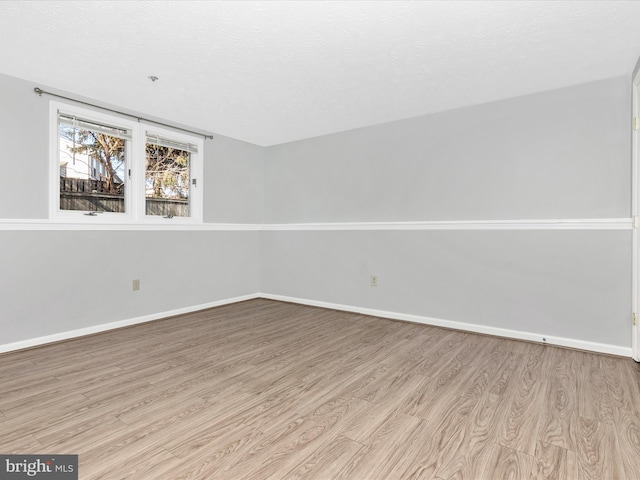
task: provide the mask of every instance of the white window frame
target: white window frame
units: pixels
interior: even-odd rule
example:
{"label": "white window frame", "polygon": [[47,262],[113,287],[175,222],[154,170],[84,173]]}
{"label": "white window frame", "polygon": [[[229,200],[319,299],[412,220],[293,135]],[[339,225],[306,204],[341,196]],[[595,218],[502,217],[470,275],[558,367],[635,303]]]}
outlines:
{"label": "white window frame", "polygon": [[[140,155],[141,163],[136,173],[140,173],[140,178],[136,180],[142,193],[140,210],[144,223],[185,224],[202,223],[203,213],[203,187],[202,183],[203,173],[203,155],[204,143],[203,138],[197,136],[175,131],[141,121],[140,125],[141,129]],[[156,215],[146,215],[145,181],[146,153],[145,149],[147,136],[154,136],[175,141],[179,143],[195,145],[198,153],[191,153],[189,160],[190,173],[189,208],[190,213],[189,217],[176,217],[168,218]],[[195,186],[192,181],[196,181]]]}
{"label": "white window frame", "polygon": [[[56,101],[51,99],[49,117],[49,146],[50,150],[49,171],[49,219],[54,222],[92,224],[135,224],[190,225],[203,223],[203,164],[204,142],[202,137],[159,127],[150,123],[138,122],[119,116]],[[96,215],[87,215],[87,211],[60,210],[59,128],[58,121],[59,113],[66,114],[108,125],[118,126],[131,131],[131,140],[127,141],[125,153],[126,157],[125,192],[125,212],[101,212]],[[190,180],[196,179],[196,184],[190,186],[189,205],[190,217],[174,217],[168,218],[155,215],[146,215],[145,182],[145,145],[147,132],[181,143],[196,145],[197,153],[190,154]]]}

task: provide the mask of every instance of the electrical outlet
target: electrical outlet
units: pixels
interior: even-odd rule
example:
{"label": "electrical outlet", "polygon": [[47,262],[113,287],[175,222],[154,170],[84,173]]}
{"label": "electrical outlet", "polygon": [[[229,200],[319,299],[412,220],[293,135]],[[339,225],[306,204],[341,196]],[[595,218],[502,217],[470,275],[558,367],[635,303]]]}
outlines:
{"label": "electrical outlet", "polygon": [[376,287],[378,286],[378,276],[376,275],[371,275],[370,278],[370,285]]}
{"label": "electrical outlet", "polygon": [[134,279],[132,282],[132,289],[133,291],[137,291],[140,290],[140,280],[138,279]]}

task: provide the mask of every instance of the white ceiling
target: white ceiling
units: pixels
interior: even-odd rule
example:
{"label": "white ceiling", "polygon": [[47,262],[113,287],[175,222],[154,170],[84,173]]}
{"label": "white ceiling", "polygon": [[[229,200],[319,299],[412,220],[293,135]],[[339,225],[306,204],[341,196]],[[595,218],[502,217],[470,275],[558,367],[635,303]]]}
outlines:
{"label": "white ceiling", "polygon": [[[631,73],[640,53],[640,2],[602,1],[470,1],[376,2],[354,1],[323,2],[105,1],[0,1],[0,72],[136,111],[265,146]],[[156,75],[160,79],[153,84],[147,76]]]}

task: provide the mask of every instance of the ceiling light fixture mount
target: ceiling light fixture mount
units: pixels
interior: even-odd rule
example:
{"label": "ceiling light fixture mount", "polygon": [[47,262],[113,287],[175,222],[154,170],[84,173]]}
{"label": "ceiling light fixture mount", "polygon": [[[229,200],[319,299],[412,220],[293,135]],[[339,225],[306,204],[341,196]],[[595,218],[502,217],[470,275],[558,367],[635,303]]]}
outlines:
{"label": "ceiling light fixture mount", "polygon": [[159,77],[155,76],[156,75],[152,75],[147,77],[153,82],[157,82],[155,81],[159,80]]}

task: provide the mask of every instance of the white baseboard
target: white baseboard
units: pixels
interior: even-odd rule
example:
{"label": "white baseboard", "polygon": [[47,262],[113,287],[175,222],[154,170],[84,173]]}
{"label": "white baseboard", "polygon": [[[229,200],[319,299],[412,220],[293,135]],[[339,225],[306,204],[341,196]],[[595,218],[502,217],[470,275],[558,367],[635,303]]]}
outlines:
{"label": "white baseboard", "polygon": [[173,316],[224,305],[257,298],[261,298],[258,293],[230,298],[192,306],[180,308],[168,311],[160,312],[133,318],[59,333],[6,344],[0,344],[0,353],[8,352],[75,338],[129,326]]}
{"label": "white baseboard", "polygon": [[96,217],[89,222],[68,223],[46,219],[0,219],[0,231],[23,230],[84,230],[88,231],[113,230],[141,231],[154,230],[223,231],[341,231],[359,230],[364,231],[403,230],[632,230],[632,218],[552,219],[531,219],[491,220],[423,221],[350,222],[316,223],[252,224],[206,223],[196,225],[138,224],[115,224],[101,223],[104,219]]}
{"label": "white baseboard", "polygon": [[258,296],[262,298],[332,309],[374,316],[391,319],[442,327],[496,336],[542,343],[625,357],[632,357],[632,348],[581,340],[561,337],[549,336],[542,334],[460,322],[416,315],[400,313],[326,302],[287,296],[262,293]]}
{"label": "white baseboard", "polygon": [[182,308],[176,309],[94,326],[59,333],[6,344],[0,344],[0,353],[8,352],[75,338],[182,314],[258,298],[262,298],[319,307],[417,323],[485,334],[515,339],[525,340],[626,357],[632,357],[632,348],[613,345],[528,332],[440,319],[430,317],[386,311],[287,296],[262,293],[255,293]]}

